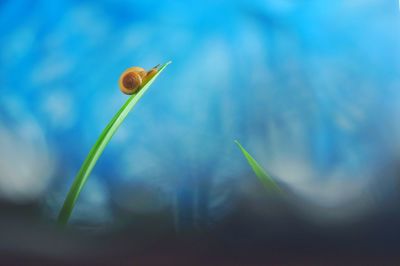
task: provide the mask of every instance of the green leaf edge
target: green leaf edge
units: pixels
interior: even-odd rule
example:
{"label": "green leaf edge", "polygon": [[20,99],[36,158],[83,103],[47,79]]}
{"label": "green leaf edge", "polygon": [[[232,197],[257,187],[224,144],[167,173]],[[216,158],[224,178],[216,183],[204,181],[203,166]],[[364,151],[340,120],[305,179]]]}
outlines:
{"label": "green leaf edge", "polygon": [[283,192],[282,190],[276,183],[272,178],[259,164],[247,151],[240,143],[238,140],[233,141],[235,142],[247,160],[248,164],[249,164],[261,183],[262,183],[265,188],[281,193]]}
{"label": "green leaf edge", "polygon": [[88,178],[102,153],[109,142],[129,113],[135,106],[158,76],[171,62],[170,61],[160,66],[158,71],[137,93],[132,95],[128,99],[111,120],[105,128],[91,149],[74,180],[58,216],[58,224],[62,225],[66,225],[68,221],[80,193]]}

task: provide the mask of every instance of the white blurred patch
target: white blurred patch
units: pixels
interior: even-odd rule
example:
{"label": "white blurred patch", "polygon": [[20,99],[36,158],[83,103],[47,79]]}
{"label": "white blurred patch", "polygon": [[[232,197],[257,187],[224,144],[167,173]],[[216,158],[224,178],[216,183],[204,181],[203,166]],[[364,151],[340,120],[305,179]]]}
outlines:
{"label": "white blurred patch", "polygon": [[[312,159],[305,155],[307,150],[303,141],[292,141],[298,139],[304,139],[303,135],[293,127],[291,133],[290,137],[277,134],[273,127],[269,127],[270,132],[275,133],[269,136],[274,139],[267,145],[259,145],[259,140],[248,141],[251,153],[270,174],[289,189],[299,201],[293,202],[316,220],[330,220],[332,221],[353,219],[374,208],[370,199],[374,197],[371,193],[371,184],[374,179],[374,173],[373,168],[369,167],[353,166],[353,163],[359,163],[359,157],[351,152],[348,153],[344,151],[342,161],[332,168],[321,173],[315,168],[315,164]],[[268,154],[264,151],[268,146]]]}
{"label": "white blurred patch", "polygon": [[41,195],[47,187],[53,172],[53,163],[50,152],[45,141],[44,134],[41,128],[32,118],[26,117],[16,126],[11,129],[0,123],[0,197],[9,200],[20,203],[34,200]]}
{"label": "white blurred patch", "polygon": [[74,101],[71,94],[67,93],[66,90],[59,90],[57,91],[49,91],[46,95],[43,100],[42,107],[43,110],[46,114],[49,120],[53,127],[61,128],[63,129],[70,128],[74,123],[76,119],[75,115]]}
{"label": "white blurred patch", "polygon": [[373,177],[369,174],[361,171],[353,176],[349,177],[348,169],[344,167],[338,167],[321,177],[312,167],[312,163],[304,159],[291,159],[287,158],[286,160],[276,160],[270,166],[271,171],[279,176],[283,182],[287,184],[294,193],[303,200],[297,203],[309,214],[320,221],[350,220],[355,218],[370,210],[374,207],[371,201],[373,197],[370,192],[371,181]]}
{"label": "white blurred patch", "polygon": [[286,182],[298,193],[318,205],[328,207],[333,207],[347,203],[361,194],[363,190],[367,187],[367,177],[363,177],[362,179],[354,177],[350,178],[344,178],[349,175],[347,172],[339,168],[323,177],[316,176],[310,164],[303,160],[292,160],[288,159],[284,160],[276,161],[273,168],[282,178]]}
{"label": "white blurred patch", "polygon": [[[85,187],[80,195],[79,199],[76,204],[73,214],[71,218],[72,222],[90,221],[94,223],[106,223],[112,221],[112,215],[109,204],[110,198],[110,193],[105,183],[101,179],[101,177],[94,174],[90,176]],[[68,191],[66,189],[65,193]]]}
{"label": "white blurred patch", "polygon": [[71,70],[74,64],[72,59],[57,53],[55,53],[45,57],[41,61],[38,66],[33,69],[31,78],[32,84],[39,86],[43,85],[45,83],[51,82],[58,79],[66,76]]}

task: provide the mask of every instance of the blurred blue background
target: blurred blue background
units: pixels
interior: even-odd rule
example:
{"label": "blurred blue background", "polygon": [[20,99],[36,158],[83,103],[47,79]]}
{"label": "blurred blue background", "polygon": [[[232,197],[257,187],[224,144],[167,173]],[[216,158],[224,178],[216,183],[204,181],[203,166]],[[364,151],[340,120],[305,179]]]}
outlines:
{"label": "blurred blue background", "polygon": [[173,61],[126,120],[103,154],[80,197],[72,219],[105,223],[116,221],[121,213],[150,213],[173,208],[175,218],[181,225],[212,224],[234,208],[238,195],[251,198],[258,183],[233,141],[237,138],[272,175],[310,208],[319,211],[329,210],[330,216],[351,217],[378,207],[397,192],[400,139],[399,115],[400,89],[400,15],[397,1],[365,0],[338,1],[296,0],[265,1],[251,0],[223,1],[14,1],[0,1],[0,196],[3,200],[20,203],[39,201],[55,216],[79,167],[104,127],[127,98],[118,89],[118,77],[126,68],[136,65],[149,68],[169,60]]}

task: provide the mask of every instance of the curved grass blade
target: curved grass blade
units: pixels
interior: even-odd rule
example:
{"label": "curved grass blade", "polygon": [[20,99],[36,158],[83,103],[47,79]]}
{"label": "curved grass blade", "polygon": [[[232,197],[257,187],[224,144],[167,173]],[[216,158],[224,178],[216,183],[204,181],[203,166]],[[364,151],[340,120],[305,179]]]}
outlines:
{"label": "curved grass blade", "polygon": [[247,160],[252,169],[260,181],[264,186],[266,188],[269,190],[273,190],[273,191],[281,193],[283,192],[279,186],[276,183],[258,163],[243,147],[239,142],[239,141],[235,140],[235,142],[238,146]]}
{"label": "curved grass blade", "polygon": [[78,197],[81,191],[96,163],[110,140],[129,113],[138,102],[158,76],[171,62],[170,61],[158,67],[158,71],[156,75],[151,78],[138,92],[130,97],[115,115],[103,131],[90,151],[82,165],[68,193],[58,217],[58,224],[65,225],[68,221]]}

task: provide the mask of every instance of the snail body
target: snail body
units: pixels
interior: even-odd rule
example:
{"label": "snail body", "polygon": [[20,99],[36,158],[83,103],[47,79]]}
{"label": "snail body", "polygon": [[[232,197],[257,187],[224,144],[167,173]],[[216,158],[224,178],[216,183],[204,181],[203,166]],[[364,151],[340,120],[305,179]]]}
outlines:
{"label": "snail body", "polygon": [[121,91],[125,94],[130,95],[136,93],[158,72],[157,66],[147,71],[140,67],[132,67],[125,70],[120,77],[119,82],[119,86]]}

